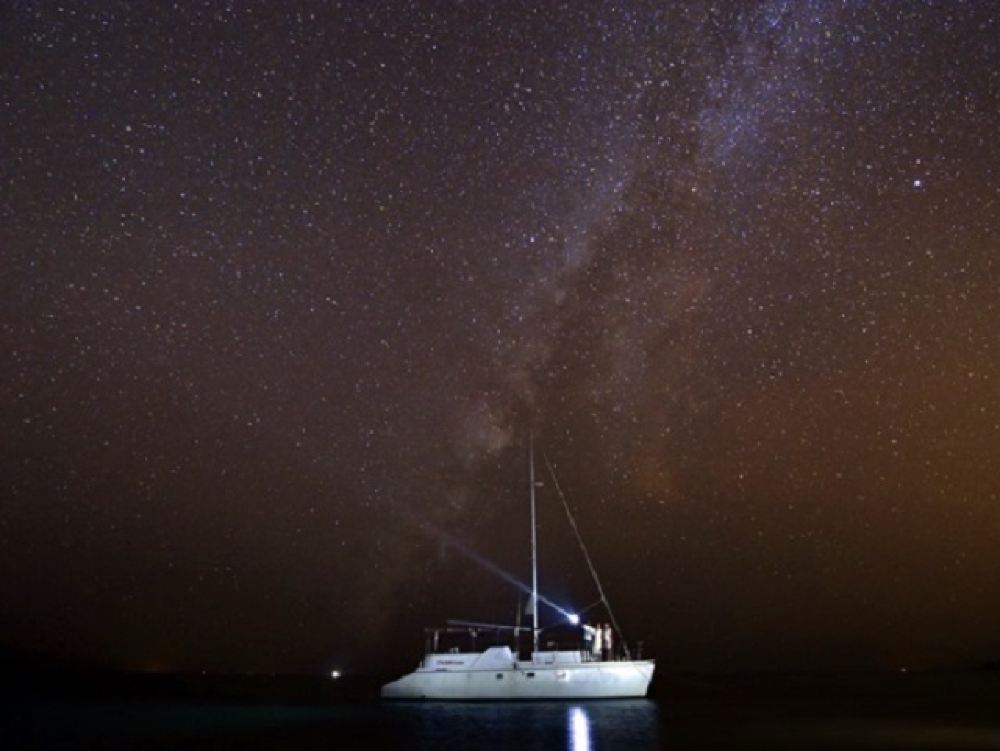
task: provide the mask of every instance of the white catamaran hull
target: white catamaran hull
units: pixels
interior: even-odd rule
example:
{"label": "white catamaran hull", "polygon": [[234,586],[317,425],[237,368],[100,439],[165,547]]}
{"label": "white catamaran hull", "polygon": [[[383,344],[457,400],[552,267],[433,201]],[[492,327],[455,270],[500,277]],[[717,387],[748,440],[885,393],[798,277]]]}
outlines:
{"label": "white catamaran hull", "polygon": [[562,665],[536,665],[521,662],[517,667],[487,670],[432,670],[420,669],[382,687],[381,694],[385,699],[470,700],[547,700],[645,697],[654,669],[654,660],[637,661],[596,662]]}

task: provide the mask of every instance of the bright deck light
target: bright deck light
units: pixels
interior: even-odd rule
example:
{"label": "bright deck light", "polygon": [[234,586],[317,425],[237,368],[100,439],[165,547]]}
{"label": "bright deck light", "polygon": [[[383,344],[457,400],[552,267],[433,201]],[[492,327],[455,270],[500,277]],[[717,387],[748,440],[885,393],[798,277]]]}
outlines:
{"label": "bright deck light", "polygon": [[574,625],[578,625],[580,621],[580,616],[574,613],[569,613],[567,616],[567,620]]}

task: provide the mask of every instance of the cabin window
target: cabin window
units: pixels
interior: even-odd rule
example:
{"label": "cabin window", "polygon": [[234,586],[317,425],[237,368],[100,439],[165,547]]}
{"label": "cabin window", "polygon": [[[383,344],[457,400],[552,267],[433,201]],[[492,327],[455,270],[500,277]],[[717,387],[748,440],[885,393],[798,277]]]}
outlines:
{"label": "cabin window", "polygon": [[535,673],[533,672],[529,672],[527,673],[526,674],[527,678],[533,678],[535,677]]}
{"label": "cabin window", "polygon": [[496,679],[498,680],[502,680],[503,678],[503,674],[501,673],[497,673],[496,675]]}

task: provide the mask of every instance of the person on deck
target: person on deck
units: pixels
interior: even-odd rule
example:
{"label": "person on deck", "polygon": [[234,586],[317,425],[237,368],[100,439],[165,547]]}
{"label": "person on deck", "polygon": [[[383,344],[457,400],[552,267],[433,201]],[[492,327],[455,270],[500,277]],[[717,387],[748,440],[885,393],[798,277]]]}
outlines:
{"label": "person on deck", "polygon": [[602,657],[602,652],[603,628],[599,623],[594,629],[593,646],[593,657],[595,661],[600,661]]}
{"label": "person on deck", "polygon": [[613,646],[613,631],[610,624],[606,624],[604,634],[604,644],[608,655],[606,659],[614,661],[615,657]]}

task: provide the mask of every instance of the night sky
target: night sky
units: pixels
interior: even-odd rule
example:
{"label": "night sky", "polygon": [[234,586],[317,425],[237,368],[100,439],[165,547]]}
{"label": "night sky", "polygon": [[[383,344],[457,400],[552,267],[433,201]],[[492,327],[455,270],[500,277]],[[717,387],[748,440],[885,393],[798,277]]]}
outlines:
{"label": "night sky", "polygon": [[369,672],[412,668],[421,654],[423,627],[454,617],[513,622],[519,592],[469,558],[472,551],[530,582],[526,450],[531,428],[539,450],[541,591],[577,609],[597,598],[540,456],[552,460],[628,639],[642,639],[663,668],[894,668],[968,664],[1000,655],[1000,2],[946,1],[593,2],[135,3],[8,0],[0,11],[0,427],[0,643],[113,666],[150,670]]}

